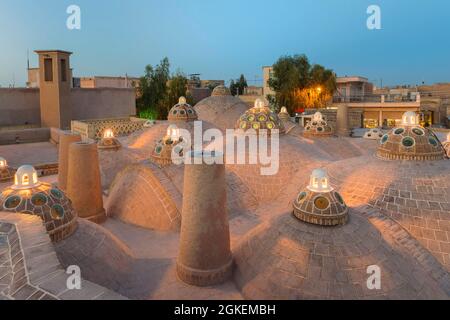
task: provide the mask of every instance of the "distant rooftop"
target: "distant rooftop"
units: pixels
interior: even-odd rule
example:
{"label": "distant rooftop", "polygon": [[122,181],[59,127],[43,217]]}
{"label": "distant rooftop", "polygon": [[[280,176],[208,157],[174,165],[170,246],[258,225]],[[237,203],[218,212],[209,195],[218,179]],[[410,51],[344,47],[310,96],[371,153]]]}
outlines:
{"label": "distant rooftop", "polygon": [[39,54],[44,53],[56,52],[61,53],[67,54],[71,55],[72,53],[72,52],[61,50],[35,50],[35,53]]}
{"label": "distant rooftop", "polygon": [[368,78],[363,77],[359,76],[345,76],[343,77],[337,77],[336,82],[338,83],[355,82],[368,82]]}

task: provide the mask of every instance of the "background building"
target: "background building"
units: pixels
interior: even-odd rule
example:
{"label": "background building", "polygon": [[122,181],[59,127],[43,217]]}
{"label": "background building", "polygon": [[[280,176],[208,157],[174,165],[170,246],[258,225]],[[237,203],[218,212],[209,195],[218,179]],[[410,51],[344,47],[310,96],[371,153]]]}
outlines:
{"label": "background building", "polygon": [[266,97],[268,96],[266,95],[275,95],[275,93],[270,87],[268,83],[269,79],[273,77],[273,67],[271,66],[264,66],[263,69],[263,96]]}
{"label": "background building", "polygon": [[113,87],[114,81],[110,81],[112,87],[98,87],[102,82],[93,82],[94,88],[73,87],[72,70],[70,66],[70,52],[59,50],[41,50],[36,52],[39,56],[39,68],[28,68],[28,77],[27,88],[0,88],[0,127],[27,126],[68,129],[72,120],[79,120],[126,117],[136,114],[136,99],[135,88]]}
{"label": "background building", "polygon": [[336,84],[337,88],[334,97],[334,102],[355,102],[363,100],[365,96],[373,94],[373,84],[369,82],[367,78],[358,76],[347,76],[343,77],[336,77]]}
{"label": "background building", "polygon": [[138,88],[140,79],[136,77],[132,77],[124,76],[126,77],[102,76],[95,76],[91,77],[87,77],[73,78],[73,87],[78,88]]}

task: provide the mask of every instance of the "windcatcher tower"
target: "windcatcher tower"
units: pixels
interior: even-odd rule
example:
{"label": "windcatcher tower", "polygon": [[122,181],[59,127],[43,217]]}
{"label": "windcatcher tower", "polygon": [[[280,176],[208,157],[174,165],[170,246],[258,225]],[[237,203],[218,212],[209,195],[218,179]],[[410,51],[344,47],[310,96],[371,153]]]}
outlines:
{"label": "windcatcher tower", "polygon": [[35,51],[39,56],[40,102],[41,127],[54,127],[62,129],[67,129],[70,125],[71,116],[70,101],[71,78],[70,74],[70,58],[71,52],[56,50],[40,50]]}

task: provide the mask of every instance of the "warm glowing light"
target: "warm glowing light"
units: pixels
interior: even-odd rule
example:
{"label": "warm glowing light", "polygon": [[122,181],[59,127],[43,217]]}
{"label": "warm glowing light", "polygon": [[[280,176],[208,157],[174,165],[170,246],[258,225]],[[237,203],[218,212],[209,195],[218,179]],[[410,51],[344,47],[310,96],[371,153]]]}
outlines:
{"label": "warm glowing light", "polygon": [[167,130],[167,136],[169,137],[174,141],[178,140],[180,136],[179,129],[176,125],[170,125]]}
{"label": "warm glowing light", "polygon": [[186,104],[187,102],[186,98],[183,96],[182,95],[179,99],[179,104]]}
{"label": "warm glowing light", "polygon": [[24,165],[19,168],[15,174],[13,189],[25,189],[37,187],[41,184],[39,183],[37,173],[33,166],[28,165]]}
{"label": "warm glowing light", "polygon": [[418,120],[418,116],[415,112],[411,111],[407,111],[409,112],[405,112],[402,117],[402,124],[405,125],[418,125],[419,121]]}
{"label": "warm glowing light", "polygon": [[318,93],[321,93],[322,89],[321,87],[317,87],[316,89]]}
{"label": "warm glowing light", "polygon": [[106,129],[103,134],[103,138],[114,138],[114,134],[112,129]]}
{"label": "warm glowing light", "polygon": [[254,106],[256,107],[254,108],[262,108],[264,107],[264,103],[263,100],[259,99],[256,99],[255,102]]}
{"label": "warm glowing light", "polygon": [[447,135],[447,141],[450,141],[450,131]]}
{"label": "warm glowing light", "polygon": [[329,192],[333,190],[333,189],[329,184],[328,176],[326,171],[322,169],[315,169],[312,173],[310,179],[310,183],[308,187],[309,190],[317,192]]}
{"label": "warm glowing light", "polygon": [[318,112],[316,112],[313,116],[313,121],[321,121],[323,120],[323,116],[322,113]]}
{"label": "warm glowing light", "polygon": [[7,167],[7,162],[4,158],[0,157],[0,169],[3,169]]}

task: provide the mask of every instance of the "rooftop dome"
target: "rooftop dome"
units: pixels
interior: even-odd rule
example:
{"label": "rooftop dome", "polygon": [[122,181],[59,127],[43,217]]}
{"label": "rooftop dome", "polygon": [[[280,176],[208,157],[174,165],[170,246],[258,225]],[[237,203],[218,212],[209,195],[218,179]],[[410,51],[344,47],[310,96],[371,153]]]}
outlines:
{"label": "rooftop dome", "polygon": [[173,108],[169,111],[168,118],[169,121],[193,121],[197,120],[198,117],[196,112],[194,108],[186,102],[186,98],[184,97],[180,97],[179,100],[178,104],[172,107]]}
{"label": "rooftop dome", "polygon": [[[247,234],[233,250],[235,264],[234,279],[244,298],[253,300],[266,299],[296,299],[300,300],[315,299],[426,299],[434,296],[443,299],[448,299],[445,286],[449,284],[448,277],[436,263],[431,266],[418,262],[427,259],[434,260],[429,253],[420,252],[423,256],[417,258],[417,254],[410,254],[413,241],[397,225],[391,226],[383,220],[375,218],[370,220],[358,214],[352,214],[347,224],[331,228],[298,222],[292,215],[285,214],[259,225]],[[367,272],[369,265],[377,265],[382,271],[381,290],[370,290],[366,283],[370,275]],[[390,234],[395,233],[404,236],[400,242]],[[442,281],[433,276],[432,271],[442,275]]]}
{"label": "rooftop dome", "polygon": [[244,101],[237,97],[232,96],[228,88],[223,86],[219,86],[214,89],[212,96],[206,98],[197,103],[194,108],[198,115],[198,119],[212,124],[223,131],[227,129],[234,129],[236,122],[243,113],[249,109],[248,105]]}
{"label": "rooftop dome", "polygon": [[321,112],[316,112],[313,116],[312,120],[308,122],[305,126],[304,135],[307,136],[331,136],[333,133],[332,127],[328,125],[327,122],[323,116]]}
{"label": "rooftop dome", "polygon": [[174,157],[179,157],[181,160],[183,157],[183,147],[178,143],[182,142],[182,138],[180,135],[178,126],[171,124],[167,129],[167,133],[162,139],[158,141],[151,154],[151,160],[158,165],[163,166],[172,164]]}
{"label": "rooftop dome", "polygon": [[383,133],[380,129],[376,128],[371,128],[373,129],[370,129],[366,132],[365,133],[363,137],[364,138],[366,139],[377,140],[383,137]]}
{"label": "rooftop dome", "polygon": [[38,186],[41,184],[38,179],[37,172],[32,165],[22,165],[17,171],[15,175],[15,180],[14,185],[11,187],[16,190],[23,190],[33,188]]}
{"label": "rooftop dome", "polygon": [[102,139],[98,142],[98,148],[102,150],[117,150],[121,148],[121,144],[120,143],[115,137],[114,133],[112,129],[106,129],[103,133]]}
{"label": "rooftop dome", "polygon": [[13,175],[13,170],[10,168],[9,167],[7,161],[2,157],[0,157],[0,182],[4,182],[12,180],[14,173]]}
{"label": "rooftop dome", "polygon": [[443,159],[445,156],[445,152],[442,145],[439,140],[431,130],[424,128],[417,124],[418,121],[415,112],[406,112],[402,118],[402,124],[392,130],[381,138],[377,153],[380,158],[387,159],[416,160],[434,160]]}
{"label": "rooftop dome", "polygon": [[444,142],[442,144],[446,152],[448,158],[449,157],[450,159],[450,133],[448,133],[447,138],[448,139]]}
{"label": "rooftop dome", "polygon": [[218,85],[220,86],[215,87],[212,92],[211,96],[213,97],[222,96],[231,96],[231,94],[230,89],[223,85]]}
{"label": "rooftop dome", "polygon": [[71,235],[75,230],[77,225],[76,220],[77,216],[72,206],[72,204],[63,191],[49,184],[41,182],[38,179],[36,171],[32,166],[26,165],[19,168],[16,173],[14,186],[4,189],[0,196],[0,208],[7,212],[12,212],[36,215],[42,218],[44,224],[49,235],[54,242],[59,241]]}
{"label": "rooftop dome", "polygon": [[341,195],[330,186],[328,177],[326,171],[322,169],[315,169],[312,173],[309,184],[306,189],[299,193],[299,194],[294,202],[294,215],[299,219],[306,222],[314,224],[327,226],[334,225],[340,225],[345,224],[348,218],[348,208]]}
{"label": "rooftop dome", "polygon": [[[450,237],[439,237],[449,231],[450,223],[442,223],[442,218],[448,217],[450,212],[450,183],[450,160],[422,161],[388,161],[369,155],[359,157],[354,157],[331,163],[327,167],[331,183],[338,188],[348,206],[355,208],[368,205],[376,209],[381,210],[383,214],[395,220],[414,237],[450,270],[450,260],[442,258],[450,255]],[[436,246],[434,241],[430,241],[430,236],[440,242],[440,246]]]}
{"label": "rooftop dome", "polygon": [[155,167],[152,163],[145,162],[137,164],[129,165],[117,174],[111,186],[106,208],[108,216],[118,219],[127,223],[154,230],[165,231],[178,231],[181,224],[181,199],[173,185],[170,179],[160,179],[164,175],[159,168]]}
{"label": "rooftop dome", "polygon": [[288,112],[286,107],[282,107],[279,114],[278,115],[279,118],[283,121],[288,121],[290,120],[290,116]]}
{"label": "rooftop dome", "polygon": [[271,132],[271,130],[278,129],[280,133],[286,132],[282,123],[277,114],[271,111],[269,107],[265,106],[263,101],[258,98],[255,102],[255,106],[244,113],[237,122],[236,129],[241,129],[245,131],[251,129],[252,129],[259,133],[259,130],[266,129],[269,135]]}

